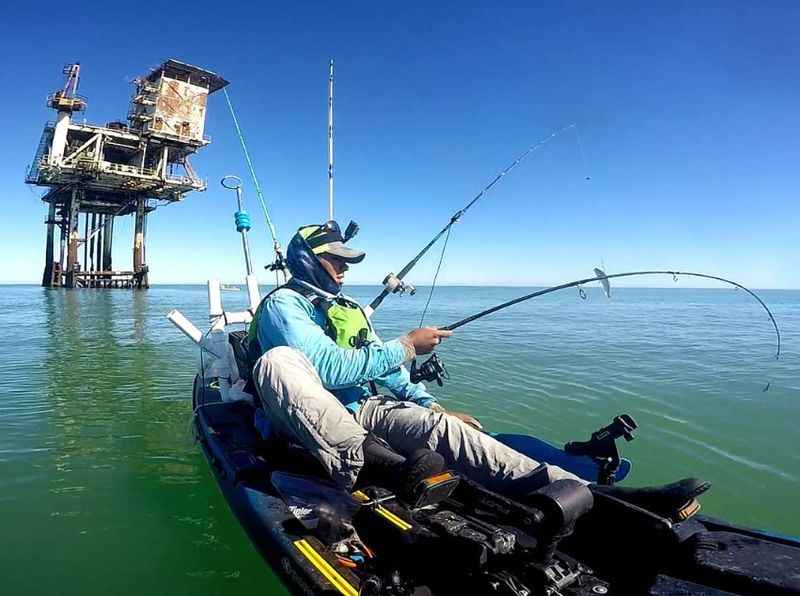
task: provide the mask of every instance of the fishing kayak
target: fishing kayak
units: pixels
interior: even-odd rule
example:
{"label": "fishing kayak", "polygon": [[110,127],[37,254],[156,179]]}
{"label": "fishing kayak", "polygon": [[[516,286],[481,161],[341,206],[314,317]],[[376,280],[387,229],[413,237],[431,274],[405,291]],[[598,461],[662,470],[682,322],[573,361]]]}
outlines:
{"label": "fishing kayak", "polygon": [[[332,485],[315,459],[301,447],[282,437],[259,432],[259,408],[246,399],[223,399],[219,379],[205,370],[195,378],[193,397],[195,431],[222,493],[258,552],[294,594],[505,594],[509,595],[670,594],[800,594],[800,541],[698,515],[676,523],[609,496],[586,503],[571,488],[545,490],[527,503],[516,502],[448,472],[432,480],[430,492],[413,505],[402,501],[383,487],[365,486],[350,495]],[[538,460],[548,457],[595,482],[599,467],[589,456],[571,454],[540,439],[523,435],[494,435],[500,440]],[[233,354],[243,357],[244,333],[229,333]],[[609,482],[621,480],[630,469],[630,462],[620,458]]]}

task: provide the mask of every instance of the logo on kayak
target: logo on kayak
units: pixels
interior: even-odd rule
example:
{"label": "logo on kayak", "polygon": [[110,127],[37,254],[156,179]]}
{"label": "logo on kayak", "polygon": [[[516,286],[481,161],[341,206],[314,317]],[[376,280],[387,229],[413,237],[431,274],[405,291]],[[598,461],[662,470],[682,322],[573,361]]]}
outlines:
{"label": "logo on kayak", "polygon": [[305,523],[315,526],[318,522],[318,518],[314,513],[314,509],[310,507],[299,506],[293,505],[289,505],[288,507],[291,513],[299,520]]}

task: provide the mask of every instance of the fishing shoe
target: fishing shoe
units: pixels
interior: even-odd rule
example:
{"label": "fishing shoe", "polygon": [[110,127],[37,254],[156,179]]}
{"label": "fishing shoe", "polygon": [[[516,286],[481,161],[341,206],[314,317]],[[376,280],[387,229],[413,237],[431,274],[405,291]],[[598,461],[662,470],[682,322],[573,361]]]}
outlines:
{"label": "fishing shoe", "polygon": [[679,481],[661,486],[633,488],[599,485],[590,485],[592,492],[611,496],[676,522],[684,521],[699,511],[700,505],[696,498],[710,488],[711,483],[694,478],[687,478]]}
{"label": "fishing shoe", "polygon": [[364,466],[358,478],[357,485],[365,486],[372,484],[384,487],[394,492],[404,500],[408,502],[414,502],[417,487],[424,480],[439,474],[445,470],[445,462],[443,457],[437,453],[428,449],[417,449],[407,459],[391,449],[386,443],[370,433],[363,442]]}

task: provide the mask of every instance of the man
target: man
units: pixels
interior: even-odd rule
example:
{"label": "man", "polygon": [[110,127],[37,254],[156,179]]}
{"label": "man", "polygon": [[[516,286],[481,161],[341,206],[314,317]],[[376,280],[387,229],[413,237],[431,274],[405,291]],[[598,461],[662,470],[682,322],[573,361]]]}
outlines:
{"label": "man", "polygon": [[[366,253],[347,247],[337,222],[331,221],[321,225],[302,226],[287,247],[287,263],[293,279],[263,299],[251,327],[251,337],[256,336],[262,353],[254,368],[254,378],[265,411],[276,429],[302,443],[322,464],[333,480],[345,489],[377,478],[404,490],[425,476],[447,467],[501,493],[521,497],[559,478],[587,482],[556,466],[542,464],[506,446],[479,430],[479,423],[469,415],[447,412],[421,383],[412,383],[404,365],[416,356],[429,353],[452,332],[429,327],[420,328],[384,343],[378,338],[359,306],[340,293],[349,265],[363,261]],[[656,494],[657,506],[662,507],[666,489],[671,507],[677,484],[660,489],[612,489],[628,493],[632,502],[643,496],[647,506]],[[375,395],[369,384],[388,390],[391,396]],[[683,499],[689,495],[682,484],[678,496]],[[699,488],[693,485],[690,492],[699,494]]]}

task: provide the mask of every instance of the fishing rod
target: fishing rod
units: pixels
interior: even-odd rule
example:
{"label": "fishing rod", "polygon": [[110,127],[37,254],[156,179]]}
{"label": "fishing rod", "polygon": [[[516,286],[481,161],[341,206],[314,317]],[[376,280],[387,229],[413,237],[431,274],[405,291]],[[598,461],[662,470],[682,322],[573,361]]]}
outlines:
{"label": "fishing rod", "polygon": [[[653,270],[618,273],[609,275],[599,268],[594,268],[595,276],[569,282],[530,293],[489,308],[438,329],[451,331],[484,317],[509,307],[534,298],[572,287],[578,287],[581,298],[586,298],[585,292],[581,286],[592,282],[599,281],[606,296],[610,297],[611,289],[608,279],[650,275],[671,275],[676,283],[679,276],[685,276],[715,280],[731,285],[744,291],[755,299],[766,312],[775,330],[777,343],[775,358],[779,359],[781,351],[781,337],[779,327],[773,314],[764,301],[753,291],[735,281],[714,275],[693,272],[666,270]],[[440,386],[443,379],[447,379],[447,372],[439,356],[435,352],[428,360],[418,367],[416,361],[412,362],[411,374],[413,382],[426,381],[436,381]]]}
{"label": "fishing rod", "polygon": [[531,154],[545,145],[553,139],[570,129],[575,128],[576,124],[572,123],[553,132],[530,147],[522,153],[503,170],[472,199],[465,206],[454,213],[450,218],[448,223],[395,275],[392,271],[384,279],[382,283],[384,288],[372,301],[364,311],[370,316],[390,293],[397,293],[402,294],[407,292],[411,295],[415,295],[416,289],[413,285],[403,281],[405,277],[417,263],[441,237],[447,234],[448,240],[450,230],[470,208],[491,190],[500,180],[514,169]]}
{"label": "fishing rod", "polygon": [[334,220],[334,157],[333,153],[334,147],[334,124],[333,120],[334,96],[334,61],[332,58],[329,63],[328,102],[328,201],[329,207],[328,220]]}
{"label": "fishing rod", "polygon": [[264,217],[273,242],[273,248],[275,255],[275,260],[264,268],[275,272],[276,278],[276,286],[279,285],[279,273],[283,274],[284,282],[286,279],[286,273],[287,267],[280,243],[277,236],[277,232],[273,222],[257,176],[238,119],[229,95],[225,87],[222,90],[233,121],[235,130],[241,146],[243,153]]}

